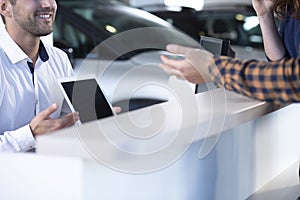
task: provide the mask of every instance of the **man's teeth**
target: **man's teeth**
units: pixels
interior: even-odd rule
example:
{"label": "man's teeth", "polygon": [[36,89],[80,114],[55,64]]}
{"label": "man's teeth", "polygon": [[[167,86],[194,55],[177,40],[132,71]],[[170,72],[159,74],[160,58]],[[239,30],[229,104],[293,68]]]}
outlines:
{"label": "man's teeth", "polygon": [[39,15],[40,18],[46,18],[44,19],[50,18],[50,15],[48,14],[46,15]]}

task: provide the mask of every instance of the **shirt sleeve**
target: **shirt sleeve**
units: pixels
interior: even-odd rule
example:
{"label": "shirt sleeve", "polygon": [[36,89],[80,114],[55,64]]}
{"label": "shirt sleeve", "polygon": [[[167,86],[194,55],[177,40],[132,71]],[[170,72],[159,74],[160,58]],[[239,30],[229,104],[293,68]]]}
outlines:
{"label": "shirt sleeve", "polygon": [[34,138],[30,128],[29,125],[26,125],[14,131],[7,131],[2,134],[4,135],[0,135],[0,152],[25,152],[33,148],[36,144],[35,138]]}
{"label": "shirt sleeve", "polygon": [[300,102],[300,80],[299,67],[300,57],[295,58],[283,59],[280,61],[268,62],[252,60],[245,60],[233,59],[228,57],[218,56],[214,56],[214,64],[210,65],[209,69],[213,80],[219,85],[223,85],[226,89],[231,90],[255,99],[281,104],[285,103]]}

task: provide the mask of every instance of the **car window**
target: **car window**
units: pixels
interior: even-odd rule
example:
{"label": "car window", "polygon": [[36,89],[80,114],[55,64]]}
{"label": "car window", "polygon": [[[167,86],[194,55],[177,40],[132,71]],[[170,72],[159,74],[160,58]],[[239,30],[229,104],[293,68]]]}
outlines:
{"label": "car window", "polygon": [[[106,5],[91,4],[84,1],[76,1],[60,0],[56,17],[54,31],[54,44],[55,46],[64,50],[68,53],[68,50],[73,49],[73,57],[78,58],[84,58],[88,56],[91,58],[99,59],[100,57],[104,59],[109,59],[119,55],[118,59],[122,60],[126,60],[139,53],[145,51],[150,51],[153,49],[149,48],[135,50],[126,54],[120,54],[125,47],[121,48],[122,44],[116,44],[113,46],[101,51],[95,50],[92,54],[91,52],[97,45],[114,35],[132,29],[146,27],[158,27],[175,29],[172,25],[161,19],[147,12],[141,10],[119,5],[112,5],[110,4]],[[133,43],[129,45],[135,46],[135,44]]]}
{"label": "car window", "polygon": [[136,28],[145,27],[170,27],[170,24],[166,23],[165,21],[158,18],[144,11],[124,6],[118,5],[106,5],[88,4],[84,1],[76,1],[72,3],[68,1],[60,1],[60,5],[62,5],[71,9],[77,14],[89,21],[99,28],[107,31],[111,35],[119,33],[128,30]]}
{"label": "car window", "polygon": [[89,30],[86,30],[77,23],[76,22],[76,18],[72,17],[67,17],[60,14],[62,13],[58,13],[54,26],[53,36],[54,42],[54,46],[55,46],[62,49],[67,53],[71,53],[67,51],[72,50],[72,56],[76,57],[77,58],[84,58],[97,44],[97,43],[90,33]]}
{"label": "car window", "polygon": [[197,11],[189,9],[180,11],[152,11],[152,13],[164,19],[178,28],[182,30],[189,35],[195,39],[199,41],[200,36],[207,36],[220,38],[225,39],[229,39],[233,45],[251,46],[256,47],[263,48],[263,44],[261,32],[257,17],[254,11],[250,8],[244,9],[242,11],[236,10],[223,10],[221,9],[217,10],[211,9],[209,10]]}

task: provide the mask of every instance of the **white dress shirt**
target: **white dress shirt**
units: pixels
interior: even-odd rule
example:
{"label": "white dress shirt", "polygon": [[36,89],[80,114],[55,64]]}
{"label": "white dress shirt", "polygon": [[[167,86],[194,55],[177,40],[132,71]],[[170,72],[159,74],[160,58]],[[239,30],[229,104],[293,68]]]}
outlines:
{"label": "white dress shirt", "polygon": [[35,146],[35,140],[30,129],[29,124],[36,114],[47,108],[53,103],[58,103],[59,109],[50,116],[53,118],[59,118],[65,112],[69,112],[68,108],[64,102],[64,98],[59,89],[56,80],[59,78],[72,75],[73,71],[67,55],[62,51],[50,45],[41,43],[39,51],[39,55],[32,74],[27,62],[32,62],[29,58],[10,37],[5,28],[1,27],[0,30],[0,90],[0,152],[8,151],[13,152],[24,152]]}

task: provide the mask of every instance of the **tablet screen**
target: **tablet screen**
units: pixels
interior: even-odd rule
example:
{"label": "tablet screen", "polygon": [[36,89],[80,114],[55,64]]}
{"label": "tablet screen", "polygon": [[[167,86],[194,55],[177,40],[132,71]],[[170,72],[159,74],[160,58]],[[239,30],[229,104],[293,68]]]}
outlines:
{"label": "tablet screen", "polygon": [[229,40],[221,39],[212,37],[202,36],[200,38],[200,46],[209,51],[215,55],[220,55],[224,56],[235,57],[235,52],[231,49],[231,45]]}
{"label": "tablet screen", "polygon": [[74,109],[79,112],[79,116],[82,123],[111,116],[114,115],[112,108],[99,86],[97,82],[94,78],[89,79],[78,80],[63,82],[61,84]]}

